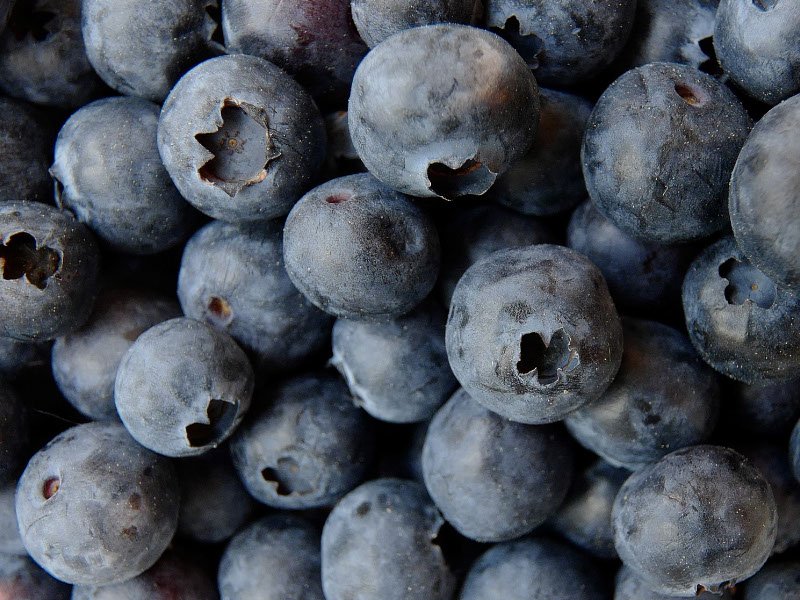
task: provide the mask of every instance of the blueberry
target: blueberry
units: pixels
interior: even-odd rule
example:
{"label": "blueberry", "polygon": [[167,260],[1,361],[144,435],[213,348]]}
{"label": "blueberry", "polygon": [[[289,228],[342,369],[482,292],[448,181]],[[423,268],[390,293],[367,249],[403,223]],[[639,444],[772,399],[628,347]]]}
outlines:
{"label": "blueberry", "polygon": [[352,17],[359,34],[369,47],[373,48],[394,34],[415,27],[434,24],[449,23],[477,24],[483,12],[482,0],[395,0],[349,0],[352,11]]}
{"label": "blueberry", "polygon": [[102,82],[89,64],[81,32],[81,0],[19,0],[9,15],[7,27],[0,39],[0,88],[5,94],[39,104],[62,108],[73,108],[83,104],[103,91]]}
{"label": "blueberry", "polygon": [[170,542],[177,526],[179,502],[179,492],[173,467],[167,460],[140,447],[118,423],[90,423],[68,429],[50,442],[31,459],[18,484],[16,499],[16,510],[23,543],[33,559],[54,576],[69,583],[88,585],[108,585],[130,579],[152,566]]}
{"label": "blueberry", "polygon": [[622,328],[605,283],[598,269],[578,253],[560,246],[536,245],[524,248],[498,251],[470,267],[459,282],[453,295],[446,331],[446,344],[451,367],[457,379],[472,398],[506,418],[525,423],[538,424],[561,420],[570,412],[599,397],[616,374],[622,356]]}
{"label": "blueberry", "polygon": [[293,378],[271,389],[267,401],[260,402],[264,409],[247,420],[231,441],[231,453],[234,465],[249,492],[261,502],[279,508],[297,509],[329,506],[363,481],[371,464],[374,451],[374,434],[372,424],[366,415],[353,405],[346,385],[331,373],[320,373]]}
{"label": "blueberry", "polygon": [[606,89],[596,104],[588,122],[582,148],[583,173],[590,196],[600,211],[621,229],[638,238],[664,243],[678,243],[702,238],[720,231],[727,223],[726,195],[729,178],[737,156],[749,132],[751,119],[733,93],[711,76],[682,64],[652,63],[627,72]]}
{"label": "blueberry", "polygon": [[150,569],[139,575],[122,583],[106,586],[76,585],[73,589],[71,600],[172,600],[184,598],[194,600],[215,600],[219,598],[214,581],[197,565],[172,553],[167,552]]}
{"label": "blueberry", "polygon": [[198,457],[185,459],[175,462],[181,489],[181,502],[178,525],[178,533],[186,538],[203,543],[218,543],[229,539],[249,518],[254,511],[255,504],[240,481],[232,464],[227,449],[217,449]]}
{"label": "blueberry", "polygon": [[350,318],[382,318],[398,316],[408,312],[420,303],[433,288],[439,270],[440,252],[438,235],[431,219],[406,197],[386,187],[369,174],[358,174],[332,180],[313,189],[296,204],[287,219],[284,231],[284,259],[287,272],[295,286],[316,306],[335,316]]}
{"label": "blueberry", "polygon": [[421,485],[414,482],[396,479],[378,479],[366,483],[352,491],[339,502],[327,518],[322,535],[322,585],[326,600],[447,600],[452,598],[455,583],[454,578],[447,565],[437,538],[444,521]]}
{"label": "blueberry", "polygon": [[218,581],[221,600],[246,600],[254,598],[265,600],[301,599],[306,600],[324,600],[320,577],[320,535],[309,522],[294,516],[281,514],[267,517],[253,523],[234,537],[226,548],[219,565]]}
{"label": "blueberry", "polygon": [[212,222],[196,233],[185,246],[178,281],[178,296],[186,315],[206,322],[228,333],[252,355],[259,371],[273,372],[293,369],[328,346],[333,318],[316,308],[294,287],[283,266],[282,224],[279,220],[265,223],[234,225],[221,222]]}
{"label": "blueberry", "polygon": [[225,0],[222,4],[222,26],[228,51],[257,56],[270,61],[284,69],[309,91],[318,103],[339,108],[346,103],[355,69],[368,50],[353,24],[349,0],[304,0],[289,2],[281,0]]}
{"label": "blueberry", "polygon": [[770,484],[747,459],[730,449],[717,446],[696,446],[674,451],[658,462],[635,473],[625,482],[616,498],[613,513],[616,549],[623,562],[655,592],[668,595],[693,596],[705,591],[719,593],[756,573],[767,559],[772,549],[777,534],[777,511]]}
{"label": "blueberry", "polygon": [[586,552],[598,558],[613,559],[617,557],[614,545],[614,537],[611,516],[614,500],[621,486],[630,474],[627,470],[616,468],[599,459],[575,479],[566,499],[549,522],[550,526],[562,536]]}
{"label": "blueberry", "polygon": [[662,62],[680,63],[699,69],[714,69],[712,36],[714,29],[715,16],[719,0],[636,0],[636,13],[631,36],[616,65],[624,70],[649,63]]}
{"label": "blueberry", "polygon": [[499,177],[489,194],[495,200],[523,214],[547,216],[569,210],[581,202],[587,195],[581,171],[580,150],[585,127],[592,109],[590,102],[576,95],[540,88],[540,117],[534,145],[530,151],[511,165],[507,171]]}
{"label": "blueberry", "polygon": [[15,100],[0,97],[0,204],[12,200],[34,200],[46,202],[52,197],[52,184],[48,172],[52,150],[52,133],[44,115],[31,105]]}
{"label": "blueberry", "polygon": [[668,245],[638,240],[620,229],[597,210],[592,202],[586,201],[573,212],[567,232],[567,245],[590,259],[602,272],[616,305],[629,314],[663,315],[665,310],[670,310],[679,302],[681,287],[685,273],[697,250],[694,245]]}
{"label": "blueberry", "polygon": [[776,540],[772,550],[772,554],[782,553],[800,544],[800,483],[794,479],[784,444],[779,445],[768,442],[762,442],[757,444],[751,443],[744,444],[741,448],[741,453],[749,459],[770,484],[776,503],[778,519],[777,534]]}
{"label": "blueberry", "polygon": [[758,100],[773,105],[795,94],[800,92],[800,48],[797,43],[797,32],[800,25],[800,5],[793,1],[765,0],[720,0],[714,31],[714,45],[720,64],[733,81]]}
{"label": "blueberry", "polygon": [[[680,596],[666,595],[653,592],[643,581],[637,577],[631,569],[624,566],[617,572],[615,593],[614,600],[680,600],[685,596]],[[701,600],[732,600],[733,597],[727,589],[721,595],[705,591],[691,595]]]}
{"label": "blueberry", "polygon": [[460,600],[529,600],[533,599],[562,600],[608,600],[610,596],[607,583],[600,568],[587,557],[568,545],[544,538],[530,538],[496,545],[483,554],[474,564],[468,574],[460,595]]}
{"label": "blueberry", "polygon": [[449,305],[455,287],[464,273],[472,264],[496,251],[508,248],[522,247],[542,243],[556,243],[558,238],[550,224],[544,221],[515,212],[494,204],[486,204],[461,208],[443,220],[441,229],[442,243],[442,270],[438,283],[442,298]]}
{"label": "blueberry", "polygon": [[28,407],[12,387],[0,379],[0,485],[14,481],[24,465],[29,455],[29,442],[30,432]]}
{"label": "blueberry", "polygon": [[15,503],[16,485],[16,481],[0,487],[0,555],[11,555],[26,556],[27,552],[21,538],[17,521]]}
{"label": "blueberry", "polygon": [[685,334],[660,323],[626,318],[623,322],[624,349],[621,366],[613,382],[600,398],[567,415],[565,422],[570,432],[580,443],[615,466],[635,470],[655,462],[673,450],[701,443],[709,438],[713,432],[719,415],[720,393],[717,375],[698,356]]}
{"label": "blueberry", "polygon": [[553,514],[565,498],[572,478],[573,456],[569,438],[552,426],[531,426],[509,421],[483,407],[468,396],[463,390],[459,390],[436,414],[428,429],[422,455],[422,466],[425,483],[429,493],[447,521],[466,537],[483,542],[509,540],[527,534]]}
{"label": "blueberry", "polygon": [[142,99],[117,97],[100,100],[83,107],[70,117],[60,131],[55,147],[55,162],[50,171],[57,184],[57,202],[74,213],[78,220],[86,224],[113,250],[134,254],[150,254],[163,251],[178,244],[186,238],[197,221],[194,212],[179,194],[161,163],[156,138],[159,114],[158,106]]}
{"label": "blueberry", "polygon": [[95,297],[98,262],[98,248],[90,232],[67,213],[39,203],[13,202],[0,202],[0,303],[3,307],[3,318],[0,322],[0,335],[30,341],[54,339],[75,330],[85,323],[90,314]]}
{"label": "blueberry", "polygon": [[88,59],[101,78],[111,87],[122,94],[142,97],[157,102],[162,102],[176,81],[192,66],[223,51],[223,47],[213,38],[218,25],[212,17],[218,6],[218,0],[156,0],[145,3],[135,0],[82,0],[82,29]]}
{"label": "blueberry", "polygon": [[732,237],[726,237],[710,246],[695,259],[686,276],[683,287],[683,303],[687,328],[692,342],[704,360],[714,368],[727,376],[746,383],[768,382],[788,379],[795,376],[800,365],[800,320],[796,317],[800,309],[800,298],[778,286],[748,261],[737,247]]}
{"label": "blueberry", "polygon": [[0,377],[10,381],[36,372],[41,368],[49,365],[50,345],[45,342],[39,343],[22,341],[0,336]]}
{"label": "blueberry", "polygon": [[724,428],[742,439],[751,439],[756,438],[775,439],[786,438],[791,432],[792,428],[800,417],[800,380],[792,379],[787,381],[750,385],[737,382],[731,384],[725,403],[725,409],[722,413]]}
{"label": "blueberry", "polygon": [[395,423],[408,423],[428,420],[458,386],[450,370],[444,342],[445,315],[437,305],[430,303],[405,316],[386,322],[369,322],[338,319],[333,329],[333,356],[330,363],[337,368],[346,381],[356,403],[377,419]]}
{"label": "blueberry", "polygon": [[212,217],[231,222],[266,220],[285,215],[297,200],[312,184],[323,160],[326,142],[323,120],[309,95],[284,72],[265,60],[253,56],[234,55],[216,58],[202,63],[184,75],[171,91],[163,106],[158,129],[158,145],[164,164],[181,194],[197,208]]}
{"label": "blueberry", "polygon": [[546,85],[565,86],[582,82],[595,76],[613,61],[622,49],[630,33],[634,18],[636,0],[596,0],[589,2],[574,0],[551,2],[544,0],[486,0],[486,25],[511,42],[532,70],[537,79]]}
{"label": "blueberry", "polygon": [[116,373],[123,356],[142,332],[159,323],[180,315],[180,308],[175,302],[152,293],[132,290],[117,289],[105,291],[99,296],[90,319],[81,329],[58,339],[53,346],[51,363],[54,378],[62,394],[77,410],[94,420],[118,419],[113,396]]}
{"label": "blueberry", "polygon": [[[756,125],[744,145],[734,168],[730,185],[729,206],[732,228],[739,247],[748,259],[777,284],[787,288],[795,294],[800,294],[800,180],[800,139],[794,134],[800,127],[800,93],[770,110]],[[800,26],[800,8],[798,14],[798,26]]]}
{"label": "blueberry", "polygon": [[199,455],[215,447],[232,434],[249,407],[253,388],[253,372],[247,357],[230,336],[202,322],[188,318],[175,318],[156,325],[140,335],[123,357],[117,371],[114,394],[117,411],[126,428],[140,444],[158,453],[173,457]]}
{"label": "blueberry", "polygon": [[494,34],[464,25],[431,25],[402,31],[376,46],[363,60],[356,71],[349,102],[349,126],[355,148],[369,171],[388,186],[414,196],[451,198],[468,194],[479,195],[487,191],[498,175],[526,153],[534,142],[539,110],[537,85],[527,66],[510,46]]}
{"label": "blueberry", "polygon": [[800,600],[800,561],[795,559],[778,562],[771,562],[742,586],[742,600]]}
{"label": "blueberry", "polygon": [[26,556],[0,555],[0,597],[16,600],[70,600],[70,586],[63,583],[53,578],[40,568]]}

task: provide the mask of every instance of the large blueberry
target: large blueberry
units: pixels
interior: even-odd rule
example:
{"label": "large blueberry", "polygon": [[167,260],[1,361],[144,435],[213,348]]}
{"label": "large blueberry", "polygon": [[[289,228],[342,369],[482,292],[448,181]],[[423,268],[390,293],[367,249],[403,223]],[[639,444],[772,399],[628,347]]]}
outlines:
{"label": "large blueberry", "polygon": [[459,280],[471,265],[495,251],[544,243],[555,243],[559,241],[558,232],[546,221],[524,215],[492,203],[465,207],[454,205],[451,214],[447,214],[442,220],[440,230],[442,246],[442,267],[438,282],[441,298],[449,305],[454,290]]}
{"label": "large blueberry", "polygon": [[538,80],[548,85],[563,86],[579,83],[595,76],[619,54],[629,36],[634,19],[636,0],[563,0],[556,2],[545,0],[486,0],[486,25],[509,40],[526,61]]}
{"label": "large blueberry", "polygon": [[222,4],[222,26],[228,51],[261,57],[283,68],[308,90],[319,104],[339,108],[346,104],[353,76],[358,64],[368,50],[355,27],[352,19],[349,0],[295,0],[291,2],[280,0],[225,0]]}
{"label": "large blueberry", "polygon": [[382,318],[402,315],[417,306],[433,288],[439,270],[440,250],[438,235],[431,219],[407,197],[386,187],[369,174],[358,174],[332,180],[313,189],[296,204],[287,219],[284,231],[284,259],[287,272],[295,286],[314,304],[328,313],[347,318]]}
{"label": "large blueberry", "polygon": [[755,126],[740,153],[731,177],[729,201],[730,218],[737,244],[748,259],[778,285],[786,287],[795,294],[800,294],[800,134],[800,93],[770,110]]}
{"label": "large blueberry", "polygon": [[282,223],[276,220],[261,224],[235,225],[217,221],[209,224],[195,234],[185,246],[178,281],[178,297],[186,315],[206,322],[228,333],[251,353],[259,370],[274,372],[296,368],[310,357],[328,346],[333,318],[315,307],[294,287],[283,265]]}
{"label": "large blueberry", "polygon": [[377,419],[396,423],[407,423],[428,420],[450,395],[458,385],[450,370],[444,342],[445,314],[436,304],[428,303],[408,315],[385,322],[373,322],[338,319],[334,327],[332,365],[338,369],[346,381],[356,403]]}
{"label": "large blueberry", "polygon": [[622,327],[600,271],[583,256],[566,248],[550,245],[536,245],[524,248],[498,251],[469,268],[457,285],[451,302],[446,333],[448,357],[455,376],[472,398],[506,418],[525,423],[539,424],[561,420],[570,412],[599,397],[611,382],[619,367],[622,354]]}
{"label": "large blueberry", "polygon": [[717,374],[702,361],[684,333],[656,322],[632,319],[623,319],[624,349],[620,368],[614,380],[601,397],[569,414],[565,422],[571,434],[583,445],[614,465],[634,470],[656,461],[673,450],[703,442],[713,434],[719,413],[720,395]]}
{"label": "large blueberry", "polygon": [[623,230],[642,239],[667,243],[683,242],[703,238],[721,230],[727,223],[727,186],[734,163],[750,129],[750,117],[734,94],[714,78],[691,67],[677,64],[653,63],[628,71],[607,88],[596,104],[587,125],[582,148],[583,171],[588,191],[597,208]]}
{"label": "large blueberry", "polygon": [[105,291],[99,296],[90,319],[82,328],[58,339],[53,346],[51,364],[54,377],[60,391],[75,408],[93,420],[118,419],[114,401],[114,385],[118,367],[124,355],[141,333],[157,324],[180,315],[180,309],[176,302],[152,293],[133,290],[118,289]]}
{"label": "large blueberry", "polygon": [[540,599],[545,600],[609,600],[610,594],[609,585],[600,568],[590,558],[566,544],[543,538],[530,538],[496,545],[486,552],[474,563],[467,576],[459,600],[523,600]]}
{"label": "large blueberry", "polygon": [[622,487],[616,499],[613,511],[616,549],[622,561],[656,593],[692,596],[704,591],[719,593],[756,573],[769,557],[777,534],[777,511],[770,484],[750,462],[735,451],[717,446],[695,446],[673,452],[659,461],[633,474]]}
{"label": "large blueberry", "polygon": [[714,31],[714,45],[720,64],[733,81],[758,100],[773,105],[799,92],[800,88],[800,46],[797,41],[800,24],[800,4],[792,0],[720,0]]}
{"label": "large blueberry", "polygon": [[158,562],[145,572],[122,583],[106,586],[75,585],[70,600],[218,600],[219,596],[214,582],[200,566],[169,551],[161,557]]}
{"label": "large blueberry", "polygon": [[35,200],[46,202],[52,197],[53,185],[48,173],[51,158],[53,135],[43,113],[32,106],[20,101],[0,97],[0,203],[15,200]]}
{"label": "large blueberry", "polygon": [[29,412],[27,406],[13,388],[5,382],[0,379],[0,486],[15,480],[29,456]]}
{"label": "large blueberry", "polygon": [[5,94],[39,104],[63,108],[70,108],[80,106],[102,91],[102,82],[93,69],[88,60],[81,31],[81,0],[19,0],[15,5],[9,16],[7,28],[0,38],[0,88]]}
{"label": "large blueberry", "polygon": [[[617,573],[614,600],[680,600],[686,596],[679,596],[660,594],[652,591],[646,583],[641,579],[630,569],[624,565]],[[733,597],[728,589],[720,595],[706,591],[692,594],[692,596],[699,600],[732,600]],[[780,600],[777,598],[769,600]]]}
{"label": "large blueberry", "polygon": [[373,175],[394,189],[414,196],[451,198],[464,195],[479,195],[486,192],[500,174],[529,150],[534,141],[539,112],[539,103],[536,81],[523,61],[510,45],[494,34],[465,25],[431,25],[402,31],[376,46],[359,65],[354,78],[348,109],[350,131],[359,156]]}
{"label": "large blueberry", "polygon": [[320,576],[320,533],[308,522],[296,516],[281,514],[267,517],[253,523],[236,535],[227,546],[219,564],[218,581],[221,600],[248,600],[257,598],[261,600],[324,600]]}
{"label": "large blueberry", "polygon": [[351,492],[338,503],[326,520],[322,536],[322,584],[326,600],[448,600],[452,598],[455,582],[436,539],[444,521],[422,486],[415,482],[396,479],[378,479],[362,485]]}
{"label": "large blueberry", "polygon": [[623,231],[599,212],[591,201],[586,201],[574,211],[569,224],[567,234],[567,245],[590,259],[602,272],[616,305],[628,314],[661,315],[665,309],[669,310],[679,302],[682,282],[686,271],[696,253],[695,245],[667,245],[640,240]]}
{"label": "large blueberry", "polygon": [[82,30],[89,61],[100,76],[111,87],[122,94],[142,97],[160,103],[183,73],[199,62],[223,52],[222,46],[213,38],[218,25],[212,17],[214,12],[218,12],[218,0],[153,0],[146,2],[135,0],[82,0]]}
{"label": "large blueberry", "polygon": [[184,75],[171,91],[163,106],[158,129],[158,146],[165,166],[181,194],[198,209],[212,217],[231,222],[266,220],[287,214],[297,200],[312,184],[323,160],[326,146],[324,123],[311,97],[283,71],[263,59],[242,55],[231,55],[205,61]]}
{"label": "large blueberry", "polygon": [[114,394],[117,411],[122,421],[135,439],[144,446],[156,452],[173,457],[199,455],[217,446],[229,436],[239,424],[250,405],[254,376],[247,357],[230,336],[200,321],[188,318],[175,318],[156,325],[141,334],[123,357],[117,371]]}
{"label": "large blueberry", "polygon": [[328,372],[293,378],[272,389],[267,399],[260,404],[266,408],[247,420],[230,443],[234,465],[249,492],[261,502],[279,508],[299,509],[329,506],[363,481],[373,460],[375,442],[372,422],[363,411],[354,406],[346,385],[333,374]]}
{"label": "large blueberry", "polygon": [[683,304],[689,336],[701,356],[714,368],[729,377],[748,383],[775,381],[795,377],[800,366],[800,321],[797,317],[800,306],[800,297],[778,286],[746,259],[732,237],[726,237],[706,249],[693,262],[686,276],[683,287]]}
{"label": "large blueberry", "polygon": [[56,202],[74,213],[78,220],[86,224],[113,250],[133,254],[148,254],[160,252],[178,244],[187,237],[196,221],[195,214],[176,189],[161,162],[156,137],[160,107],[142,99],[117,97],[97,101],[80,109],[70,117],[60,131],[55,147],[55,161],[50,172],[57,183]]}
{"label": "large blueberry", "polygon": [[70,586],[53,578],[27,557],[0,554],[0,597],[12,600],[70,600]]}
{"label": "large blueberry", "polygon": [[249,519],[255,508],[255,503],[247,492],[232,465],[227,448],[221,448],[207,453],[199,457],[187,458],[175,462],[181,489],[181,503],[178,526],[178,533],[182,536],[195,541],[206,543],[218,543],[227,540]]}
{"label": "large blueberry", "polygon": [[88,585],[107,585],[130,579],[152,566],[170,543],[177,526],[179,503],[179,491],[173,467],[167,460],[139,446],[119,423],[90,423],[68,429],[50,442],[31,459],[18,484],[16,508],[22,540],[31,557],[55,577],[67,582]]}
{"label": "large blueberry", "polygon": [[70,215],[40,203],[20,202],[0,202],[0,303],[3,308],[3,317],[0,321],[0,335],[29,341],[54,339],[77,329],[88,320],[95,299],[98,264],[98,247],[89,230]]}
{"label": "large blueberry", "polygon": [[613,503],[620,488],[630,474],[628,470],[616,468],[599,459],[575,479],[567,497],[556,513],[549,521],[549,525],[562,536],[580,548],[596,557],[606,559],[615,559],[617,555],[614,545],[614,536],[611,518]]}
{"label": "large blueberry", "polygon": [[428,428],[422,455],[422,468],[427,490],[446,520],[465,536],[483,542],[509,540],[527,534],[553,514],[564,500],[572,480],[573,456],[570,439],[552,426],[532,426],[510,421],[488,410],[470,398],[464,390],[459,390],[436,414]]}
{"label": "large blueberry", "polygon": [[404,30],[420,26],[445,23],[477,24],[483,12],[483,0],[350,0],[353,21],[362,39],[372,48],[392,35]]}
{"label": "large blueberry", "polygon": [[512,164],[506,172],[499,177],[489,194],[495,200],[521,213],[540,216],[548,216],[571,209],[586,197],[586,191],[581,170],[580,149],[585,127],[592,109],[592,104],[579,96],[563,92],[540,88],[540,116],[534,144],[530,151]]}

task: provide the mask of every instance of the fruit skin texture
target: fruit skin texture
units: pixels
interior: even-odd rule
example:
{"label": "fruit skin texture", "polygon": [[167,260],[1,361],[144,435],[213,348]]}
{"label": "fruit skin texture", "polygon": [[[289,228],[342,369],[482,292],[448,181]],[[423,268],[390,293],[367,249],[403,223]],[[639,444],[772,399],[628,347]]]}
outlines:
{"label": "fruit skin texture", "polygon": [[729,204],[731,223],[738,246],[749,260],[776,283],[800,295],[800,136],[796,135],[800,127],[800,93],[776,106],[759,120],[741,150],[731,177]]}
{"label": "fruit skin texture", "polygon": [[179,492],[173,467],[167,460],[139,446],[119,423],[90,423],[71,428],[56,437],[31,459],[18,484],[16,506],[19,528],[26,548],[33,559],[54,576],[69,583],[88,585],[110,585],[136,576],[154,564],[171,541],[177,525],[179,502]]}
{"label": "fruit skin texture", "polygon": [[258,403],[266,409],[249,418],[231,441],[230,448],[234,465],[243,483],[253,497],[270,506],[286,509],[303,509],[330,506],[365,479],[375,452],[373,423],[366,414],[353,404],[347,386],[331,372],[294,377],[272,389],[268,401]]}
{"label": "fruit skin texture", "polygon": [[800,48],[797,43],[797,32],[800,25],[800,5],[791,1],[765,0],[721,0],[717,10],[714,32],[714,47],[721,66],[734,82],[759,101],[774,105],[800,91]]}
{"label": "fruit skin texture", "polygon": [[[617,573],[614,600],[680,600],[685,596],[678,596],[658,594],[653,591],[627,567],[623,565]],[[730,592],[726,590],[721,596],[710,592],[703,592],[696,596],[699,600],[733,600]],[[695,597],[695,593],[691,595]]]}
{"label": "fruit skin texture", "polygon": [[444,521],[420,484],[410,481],[386,478],[370,481],[353,490],[339,502],[327,518],[322,535],[322,584],[326,600],[448,600],[452,598],[455,581],[436,542],[436,537]]}
{"label": "fruit skin texture", "polygon": [[180,195],[163,166],[158,151],[156,136],[160,109],[157,105],[140,99],[115,97],[99,100],[81,108],[70,117],[59,132],[51,174],[60,185],[56,199],[59,205],[73,212],[78,220],[86,224],[113,250],[130,254],[151,254],[161,252],[179,244],[187,237],[197,221],[197,215]]}
{"label": "fruit skin texture", "polygon": [[734,94],[711,76],[682,64],[652,63],[627,72],[607,88],[596,104],[587,124],[582,151],[583,171],[589,195],[598,209],[621,229],[640,239],[664,243],[680,243],[704,238],[721,230],[728,223],[726,200],[730,173],[751,126],[750,117]]}
{"label": "fruit skin texture", "polygon": [[295,598],[306,600],[324,600],[320,578],[320,537],[318,532],[308,521],[285,513],[266,517],[251,524],[235,536],[226,548],[219,565],[218,580],[221,600],[246,600],[250,598],[258,598],[262,600],[281,600]]}
{"label": "fruit skin texture", "polygon": [[173,301],[150,292],[118,289],[101,292],[89,321],[80,329],[57,340],[53,346],[51,360],[53,375],[60,391],[75,408],[93,420],[118,420],[113,394],[117,370],[124,355],[139,335],[156,324],[180,315],[180,307]]}
{"label": "fruit skin texture", "polygon": [[611,594],[602,572],[589,558],[565,543],[543,538],[534,537],[495,545],[482,555],[473,565],[468,574],[460,596],[460,600],[492,600],[500,597],[506,600],[578,600],[607,600]]}
{"label": "fruit skin texture", "polygon": [[422,454],[422,466],[426,488],[447,521],[466,537],[483,542],[505,541],[527,534],[553,514],[564,499],[571,483],[573,468],[573,452],[570,440],[554,427],[526,425],[507,420],[483,407],[468,396],[463,390],[459,390],[437,413],[429,425]]}
{"label": "fruit skin texture", "polygon": [[0,205],[0,303],[3,307],[3,318],[0,322],[0,335],[27,341],[38,341],[54,339],[75,330],[84,324],[89,317],[95,299],[98,264],[98,248],[90,231],[67,213],[43,204],[27,202],[7,202]]}
{"label": "fruit skin texture", "polygon": [[157,103],[162,102],[181,75],[197,63],[223,52],[223,48],[211,39],[217,25],[207,12],[207,7],[217,7],[217,0],[160,0],[144,3],[134,0],[82,0],[82,31],[88,58],[95,70],[108,85],[122,94],[142,97]]}
{"label": "fruit skin texture", "polygon": [[[326,143],[324,123],[314,102],[305,90],[275,65],[254,56],[230,55],[208,60],[196,66],[177,82],[164,102],[158,128],[158,144],[163,163],[181,194],[199,210],[214,218],[230,222],[259,221],[269,220],[287,214],[295,202],[312,184],[324,158]],[[215,133],[224,136],[222,140],[214,138]]]}
{"label": "fruit skin texture", "polygon": [[795,377],[800,362],[800,298],[776,285],[747,261],[732,237],[726,237],[711,245],[698,256],[689,268],[683,286],[683,304],[687,327],[691,341],[705,361],[724,375],[746,383],[774,382]]}
{"label": "fruit skin texture", "polygon": [[445,314],[436,304],[428,303],[408,315],[386,322],[374,322],[337,319],[333,333],[333,355],[330,362],[343,376],[349,387],[355,403],[377,419],[394,423],[411,423],[429,420],[452,393],[458,385],[450,370],[444,342]]}
{"label": "fruit skin texture", "polygon": [[70,586],[53,578],[26,556],[16,556],[0,554],[0,597],[16,600],[70,600]]}
{"label": "fruit skin texture", "polygon": [[696,446],[672,452],[660,461],[635,473],[625,482],[616,498],[613,513],[616,547],[621,560],[656,593],[693,597],[698,591],[719,592],[749,577],[758,571],[770,555],[777,534],[777,510],[769,483],[748,460],[733,450],[717,446]]}
{"label": "fruit skin texture", "polygon": [[254,384],[254,375],[247,357],[229,335],[197,320],[181,317],[163,322],[145,331],[124,355],[117,372],[114,393],[117,412],[132,436],[143,446],[166,456],[177,457],[199,455],[220,444],[236,429],[250,405]]}
{"label": "fruit skin texture", "polygon": [[567,248],[550,245],[537,245],[524,248],[498,251],[470,267],[459,282],[453,295],[446,332],[446,344],[451,368],[464,389],[475,400],[506,418],[528,424],[542,424],[561,420],[570,412],[599,397],[608,386],[619,368],[622,354],[622,327],[600,271],[584,257]]}
{"label": "fruit skin texture", "polygon": [[440,243],[433,221],[408,198],[386,187],[369,174],[357,174],[331,180],[311,190],[294,207],[286,220],[283,251],[286,270],[294,285],[317,307],[338,317],[375,320],[399,316],[408,312],[421,303],[435,285],[440,263]]}
{"label": "fruit skin texture", "polygon": [[717,374],[701,360],[685,335],[677,330],[657,322],[625,318],[623,322],[624,349],[620,368],[613,382],[600,398],[566,416],[565,423],[571,434],[583,445],[615,466],[635,470],[652,463],[674,450],[704,442],[711,436],[716,426],[720,410],[720,392]]}
{"label": "fruit skin texture", "polygon": [[375,47],[359,65],[354,78],[348,106],[348,120],[353,143],[364,164],[374,176],[393,189],[414,196],[451,198],[467,194],[480,195],[487,191],[498,175],[529,150],[534,140],[539,112],[537,84],[524,62],[508,44],[494,34],[465,25],[431,25],[402,31]]}
{"label": "fruit skin texture", "polygon": [[482,13],[482,0],[399,0],[350,0],[353,21],[361,37],[371,49],[394,34],[415,27],[443,23],[460,23],[477,25]]}

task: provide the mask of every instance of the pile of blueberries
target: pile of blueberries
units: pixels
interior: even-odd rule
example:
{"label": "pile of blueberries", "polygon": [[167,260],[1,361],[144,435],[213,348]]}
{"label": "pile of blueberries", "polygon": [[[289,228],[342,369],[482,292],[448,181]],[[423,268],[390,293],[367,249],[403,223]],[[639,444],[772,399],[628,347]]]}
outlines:
{"label": "pile of blueberries", "polygon": [[16,600],[662,600],[690,597],[756,600],[800,600],[800,0],[0,0],[0,597]]}

